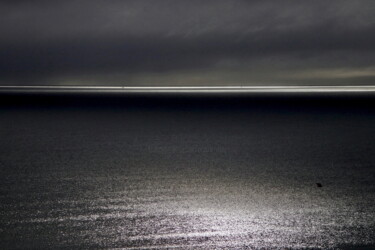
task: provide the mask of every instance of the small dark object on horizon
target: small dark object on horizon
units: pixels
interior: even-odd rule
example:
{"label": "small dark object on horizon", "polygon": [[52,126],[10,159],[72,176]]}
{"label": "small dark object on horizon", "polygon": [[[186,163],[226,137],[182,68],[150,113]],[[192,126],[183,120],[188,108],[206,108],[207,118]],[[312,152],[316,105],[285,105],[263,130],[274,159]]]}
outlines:
{"label": "small dark object on horizon", "polygon": [[317,187],[322,187],[322,184],[320,183],[316,183]]}

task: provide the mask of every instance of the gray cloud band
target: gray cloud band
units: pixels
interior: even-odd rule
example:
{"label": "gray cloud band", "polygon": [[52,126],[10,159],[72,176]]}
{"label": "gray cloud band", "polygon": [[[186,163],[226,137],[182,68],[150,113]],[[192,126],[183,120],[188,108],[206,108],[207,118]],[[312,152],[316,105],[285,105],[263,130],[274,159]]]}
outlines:
{"label": "gray cloud band", "polygon": [[[80,75],[94,74],[118,74],[135,76],[148,73],[171,74],[182,71],[188,71],[199,76],[203,72],[233,71],[243,75],[239,79],[250,82],[254,79],[250,76],[244,75],[243,71],[261,70],[267,80],[274,70],[285,71],[285,74],[295,75],[300,70],[314,70],[324,67],[339,69],[339,68],[368,72],[375,66],[375,19],[372,14],[375,9],[374,1],[329,1],[240,1],[236,3],[226,1],[208,1],[203,3],[196,1],[162,1],[158,2],[150,1],[68,1],[64,3],[51,1],[35,1],[34,5],[22,0],[16,4],[4,1],[2,5],[0,30],[3,35],[0,41],[0,82],[27,83],[33,84],[67,76],[78,79]],[[258,74],[257,79],[262,81],[262,75]],[[300,76],[299,81],[305,80]]]}

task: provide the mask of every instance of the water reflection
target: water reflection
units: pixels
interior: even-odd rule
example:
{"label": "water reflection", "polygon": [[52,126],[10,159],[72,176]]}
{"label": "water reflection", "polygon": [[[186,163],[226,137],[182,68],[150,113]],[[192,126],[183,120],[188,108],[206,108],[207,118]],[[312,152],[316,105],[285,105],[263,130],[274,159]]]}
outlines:
{"label": "water reflection", "polygon": [[[374,243],[374,171],[373,164],[375,160],[369,153],[375,151],[375,146],[370,135],[374,134],[375,116],[339,115],[327,116],[296,113],[272,114],[265,112],[242,111],[237,113],[213,110],[188,112],[170,111],[139,112],[135,110],[117,110],[112,112],[69,110],[32,110],[3,113],[1,155],[1,240],[5,248],[46,247],[69,247],[179,248],[225,248],[263,247],[322,248],[337,247],[344,244],[358,245]],[[315,182],[323,182],[323,188],[317,188]]]}

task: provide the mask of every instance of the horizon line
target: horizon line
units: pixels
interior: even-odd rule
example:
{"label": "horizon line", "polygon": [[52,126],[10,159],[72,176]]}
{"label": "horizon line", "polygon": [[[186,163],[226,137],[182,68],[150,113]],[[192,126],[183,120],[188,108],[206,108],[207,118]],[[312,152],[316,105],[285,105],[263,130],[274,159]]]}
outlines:
{"label": "horizon line", "polygon": [[29,86],[25,85],[13,86],[9,85],[7,86],[0,86],[0,93],[125,93],[204,93],[356,93],[360,92],[365,93],[375,93],[375,86],[371,85],[338,85],[334,86],[316,85],[307,85],[303,86],[289,85],[272,85],[262,86],[258,85],[250,86],[80,86],[58,85],[41,85]]}

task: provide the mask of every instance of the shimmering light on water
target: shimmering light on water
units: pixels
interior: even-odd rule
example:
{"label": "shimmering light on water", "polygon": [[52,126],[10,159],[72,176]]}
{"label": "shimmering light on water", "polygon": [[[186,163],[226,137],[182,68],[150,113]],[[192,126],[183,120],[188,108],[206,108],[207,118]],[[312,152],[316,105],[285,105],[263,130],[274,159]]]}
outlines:
{"label": "shimmering light on water", "polygon": [[[303,112],[288,110],[282,112],[270,108],[225,109],[206,108],[192,109],[164,108],[146,109],[126,106],[107,109],[93,108],[57,108],[3,109],[0,124],[1,141],[0,145],[1,185],[0,201],[1,207],[0,234],[4,248],[27,247],[43,248],[63,247],[72,248],[87,247],[156,248],[226,248],[263,247],[319,248],[338,247],[347,244],[356,246],[374,244],[375,189],[374,154],[375,114],[370,112],[365,115],[354,112]],[[321,182],[324,187],[318,188],[315,182]]]}

